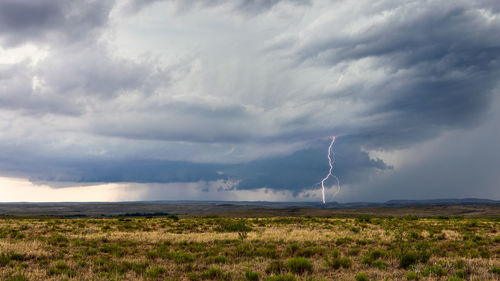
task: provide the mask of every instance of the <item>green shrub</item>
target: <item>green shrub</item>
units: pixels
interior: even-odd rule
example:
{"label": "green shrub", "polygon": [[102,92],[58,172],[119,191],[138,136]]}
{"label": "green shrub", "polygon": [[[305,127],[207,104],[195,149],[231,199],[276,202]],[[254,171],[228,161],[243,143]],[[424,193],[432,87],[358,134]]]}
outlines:
{"label": "green shrub", "polygon": [[285,248],[284,253],[287,256],[294,256],[296,252],[300,249],[300,246],[298,244],[294,243],[292,243]]}
{"label": "green shrub", "polygon": [[341,258],[340,263],[343,268],[350,268],[352,265],[352,260],[346,257],[342,257],[344,258]]}
{"label": "green shrub", "polygon": [[360,248],[352,248],[347,251],[347,255],[351,256],[355,256],[359,255],[359,254],[361,250]]}
{"label": "green shrub", "polygon": [[360,216],[356,216],[356,218],[355,218],[358,223],[370,223],[371,221],[371,217],[367,215],[358,215]]}
{"label": "green shrub", "polygon": [[377,249],[375,250],[370,250],[369,252],[369,256],[372,260],[376,260],[387,256],[387,252],[386,252],[382,250]]}
{"label": "green shrub", "polygon": [[258,281],[259,279],[259,274],[257,272],[253,272],[247,269],[245,272],[245,276],[246,280],[251,281]]}
{"label": "green shrub", "polygon": [[59,234],[55,234],[49,238],[47,242],[51,245],[62,247],[66,247],[67,246],[69,241],[66,237]]}
{"label": "green shrub", "polygon": [[213,259],[214,262],[217,263],[223,264],[227,262],[227,258],[223,256],[215,256]]}
{"label": "green shrub", "polygon": [[295,276],[291,274],[287,274],[285,275],[281,275],[271,276],[267,278],[266,277],[266,281],[295,281],[297,280]]}
{"label": "green shrub", "polygon": [[182,252],[172,252],[174,251],[167,253],[167,257],[172,260],[176,263],[180,264],[181,263],[187,263],[192,262],[195,260],[194,256],[188,253]]}
{"label": "green shrub", "polygon": [[79,260],[76,262],[79,267],[85,267],[87,266],[87,262],[84,260]]}
{"label": "green shrub", "polygon": [[6,281],[26,281],[28,280],[25,276],[21,275],[15,275],[13,276],[9,277],[11,278],[6,279]]}
{"label": "green shrub", "polygon": [[381,260],[378,260],[373,262],[372,261],[371,266],[377,267],[378,269],[385,270],[387,269],[387,263]]}
{"label": "green shrub", "polygon": [[24,256],[21,254],[13,252],[11,252],[10,255],[10,259],[13,260],[18,261],[22,261],[24,260]]}
{"label": "green shrub", "polygon": [[456,276],[461,278],[465,278],[467,277],[467,273],[463,270],[456,270],[455,273]]}
{"label": "green shrub", "polygon": [[453,276],[449,278],[448,281],[463,281],[465,280],[461,278],[456,276]]}
{"label": "green shrub", "polygon": [[11,258],[7,255],[3,253],[1,253],[0,256],[0,267],[6,266],[7,265],[11,262]]}
{"label": "green shrub", "polygon": [[424,269],[422,273],[424,277],[425,276],[435,275],[438,276],[443,276],[447,274],[447,272],[442,266],[438,265],[432,265],[434,266],[429,266]]}
{"label": "green shrub", "polygon": [[353,239],[349,237],[341,237],[343,238],[338,238],[336,241],[336,245],[347,245],[353,242]]}
{"label": "green shrub", "polygon": [[338,249],[334,249],[331,254],[333,258],[336,258],[340,257],[340,251]]}
{"label": "green shrub", "polygon": [[69,277],[73,277],[77,274],[63,261],[57,261],[52,267],[47,270],[47,275],[51,276],[56,275],[66,275]]}
{"label": "green shrub", "polygon": [[156,266],[146,271],[146,276],[149,278],[158,278],[165,274],[166,273],[166,269],[164,267],[158,266]]}
{"label": "green shrub", "polygon": [[146,272],[146,268],[149,266],[149,262],[145,262],[137,263],[125,261],[118,265],[117,269],[118,273],[123,274],[127,272],[128,271],[133,271],[137,274],[140,275],[145,273]]}
{"label": "green shrub", "polygon": [[207,270],[203,272],[202,272],[201,276],[203,279],[216,280],[230,280],[230,275],[228,274],[223,273],[221,269],[212,266]]}
{"label": "green shrub", "polygon": [[295,254],[295,256],[302,257],[312,257],[318,254],[322,255],[324,251],[323,248],[319,247],[310,247],[300,250],[298,250]]}
{"label": "green shrub", "polygon": [[245,220],[235,220],[237,221],[229,220],[220,220],[218,224],[218,227],[215,228],[215,231],[220,232],[246,232],[253,231],[251,227],[247,225]]}
{"label": "green shrub", "polygon": [[177,215],[171,214],[173,215],[168,215],[166,218],[170,219],[174,221],[179,221],[179,217]]}
{"label": "green shrub", "polygon": [[500,267],[495,267],[497,266],[493,267],[487,272],[500,275]]}
{"label": "green shrub", "polygon": [[401,268],[407,269],[411,266],[419,262],[419,257],[417,253],[412,251],[410,252],[402,253],[399,257],[399,264]]}
{"label": "green shrub", "polygon": [[11,265],[13,261],[24,261],[25,259],[24,255],[11,251],[7,253],[1,253],[0,256],[0,267],[6,266],[7,265]]}
{"label": "green shrub", "polygon": [[147,262],[133,263],[132,264],[132,269],[135,273],[140,275],[141,274],[145,273],[148,266],[149,266],[149,262],[145,261]]}
{"label": "green shrub", "polygon": [[355,275],[355,280],[358,281],[369,281],[369,279],[366,273],[359,273]]}
{"label": "green shrub", "polygon": [[335,257],[331,260],[330,261],[327,257],[326,259],[325,257],[326,265],[334,269],[339,269],[341,266],[341,262],[339,257]]}
{"label": "green shrub", "polygon": [[463,260],[457,260],[454,265],[455,268],[460,269],[465,269],[467,265],[465,261]]}
{"label": "green shrub", "polygon": [[295,257],[297,258],[292,258],[288,260],[286,265],[287,265],[288,270],[296,274],[302,274],[307,272],[312,273],[313,271],[313,266],[306,258],[300,257]]}
{"label": "green shrub", "polygon": [[419,219],[417,216],[413,215],[405,215],[407,216],[403,216],[402,219],[410,221],[414,221]]}
{"label": "green shrub", "polygon": [[417,273],[413,272],[407,272],[406,277],[407,280],[419,280],[420,278],[420,277]]}
{"label": "green shrub", "polygon": [[103,244],[99,249],[100,252],[103,253],[107,253],[113,255],[117,257],[121,257],[125,253],[125,249],[116,244]]}
{"label": "green shrub", "polygon": [[480,255],[482,258],[486,258],[484,259],[490,258],[491,255],[489,251],[485,249],[481,250],[480,251]]}
{"label": "green shrub", "polygon": [[265,270],[267,274],[280,274],[285,272],[286,268],[283,262],[278,260],[277,261],[273,261],[269,264],[268,265]]}

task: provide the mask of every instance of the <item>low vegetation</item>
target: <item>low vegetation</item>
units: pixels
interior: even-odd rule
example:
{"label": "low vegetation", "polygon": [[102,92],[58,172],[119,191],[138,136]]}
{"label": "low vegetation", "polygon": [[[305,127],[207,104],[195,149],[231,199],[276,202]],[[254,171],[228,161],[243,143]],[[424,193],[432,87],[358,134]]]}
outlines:
{"label": "low vegetation", "polygon": [[272,280],[276,281],[285,280],[309,281],[332,280],[500,280],[500,219],[462,218],[441,217],[437,218],[418,218],[413,216],[380,218],[367,216],[347,218],[297,217],[251,218],[221,218],[216,216],[191,218],[161,215],[149,217],[87,218],[14,218],[4,217],[0,219],[0,280],[220,280]]}

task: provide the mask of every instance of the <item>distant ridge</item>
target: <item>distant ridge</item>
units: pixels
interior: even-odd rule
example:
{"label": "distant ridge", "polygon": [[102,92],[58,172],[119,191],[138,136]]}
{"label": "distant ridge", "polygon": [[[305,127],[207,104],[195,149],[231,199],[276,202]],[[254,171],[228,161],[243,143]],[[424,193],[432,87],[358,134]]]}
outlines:
{"label": "distant ridge", "polygon": [[335,209],[373,207],[397,207],[420,206],[453,205],[500,205],[500,200],[496,200],[476,198],[467,198],[459,199],[446,198],[442,199],[407,200],[391,200],[384,202],[349,202],[345,203],[333,202],[328,202],[324,205],[320,202],[296,202],[292,201],[288,202],[258,201],[230,201],[208,200],[160,200],[138,201],[97,202],[0,202],[0,205],[23,205],[46,206],[81,205],[100,205],[104,204],[109,205],[140,204],[204,204],[222,206],[239,206],[243,205],[252,206],[268,206],[277,208],[284,207],[323,207]]}
{"label": "distant ridge", "polygon": [[391,200],[384,203],[384,205],[391,206],[410,206],[433,205],[456,205],[454,204],[466,205],[470,204],[493,205],[500,204],[500,201],[496,200],[485,199],[475,198],[465,198],[463,199],[442,199],[420,200]]}
{"label": "distant ridge", "polygon": [[58,203],[54,202],[34,203],[21,202],[15,203],[0,203],[0,216],[57,216],[78,218],[84,217],[141,216],[167,216],[171,215],[198,216],[210,215],[214,214],[228,216],[298,216],[309,215],[328,216],[332,215],[349,216],[360,214],[397,216],[408,215],[431,216],[439,215],[460,216],[469,216],[500,217],[500,201],[495,200],[472,198],[458,199],[406,200],[391,200],[383,203],[369,202],[353,202],[347,203],[329,202],[324,205],[320,202],[277,202],[255,201],[191,201],[187,200],[177,201],[146,201],[124,202],[66,202]]}

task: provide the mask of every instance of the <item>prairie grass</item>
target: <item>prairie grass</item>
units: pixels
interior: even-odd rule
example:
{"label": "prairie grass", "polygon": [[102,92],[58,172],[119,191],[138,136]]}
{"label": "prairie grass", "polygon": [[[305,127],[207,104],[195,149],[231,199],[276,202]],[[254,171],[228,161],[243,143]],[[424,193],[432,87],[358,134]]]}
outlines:
{"label": "prairie grass", "polygon": [[350,218],[291,217],[241,218],[222,218],[216,217],[180,218],[176,216],[165,217],[81,218],[64,219],[54,218],[0,218],[0,280],[310,280],[500,280],[500,219],[474,218],[418,218],[413,216],[376,218],[365,216]]}

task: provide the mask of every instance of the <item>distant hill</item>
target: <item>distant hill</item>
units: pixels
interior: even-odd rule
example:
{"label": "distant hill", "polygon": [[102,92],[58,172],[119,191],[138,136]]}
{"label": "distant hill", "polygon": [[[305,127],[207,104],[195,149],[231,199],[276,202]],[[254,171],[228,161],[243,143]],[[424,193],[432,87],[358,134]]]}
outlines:
{"label": "distant hill", "polygon": [[379,216],[400,216],[407,215],[430,216],[477,216],[500,217],[500,201],[494,200],[471,198],[459,199],[407,200],[393,200],[382,203],[364,202],[341,203],[330,202],[325,205],[319,202],[270,202],[260,201],[256,202],[228,201],[151,201],[129,202],[100,202],[28,203],[24,202],[16,203],[0,203],[0,216],[48,216],[81,217],[124,216],[165,216],[171,214],[186,216],[220,215],[225,216],[302,216],[306,215],[319,216],[349,216],[363,214]]}
{"label": "distant hill", "polygon": [[494,200],[474,198],[467,198],[463,199],[443,199],[421,200],[392,200],[382,203],[387,206],[419,206],[448,205],[473,205],[477,204],[484,205],[495,205],[500,204],[500,201]]}

